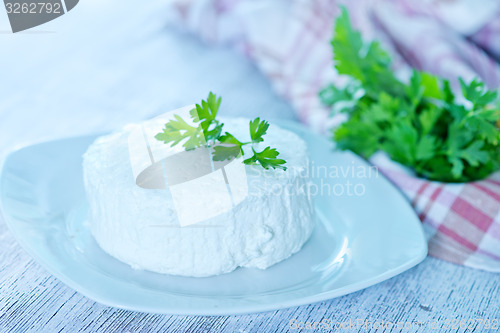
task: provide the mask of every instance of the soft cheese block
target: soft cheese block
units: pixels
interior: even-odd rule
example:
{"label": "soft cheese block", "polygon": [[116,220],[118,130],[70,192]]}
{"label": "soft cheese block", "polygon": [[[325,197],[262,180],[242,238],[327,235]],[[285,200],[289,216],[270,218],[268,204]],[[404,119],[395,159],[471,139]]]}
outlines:
{"label": "soft cheese block", "polygon": [[[285,158],[287,170],[264,170],[260,165],[244,165],[248,192],[245,197],[230,210],[192,225],[181,226],[172,195],[167,185],[165,189],[147,189],[138,186],[131,167],[128,140],[132,125],[119,132],[98,138],[83,156],[84,182],[89,205],[89,222],[91,231],[97,242],[105,252],[137,269],[182,276],[203,277],[230,272],[238,267],[250,267],[264,269],[285,259],[300,250],[311,234],[314,227],[314,208],[308,189],[308,158],[306,143],[295,134],[271,124],[264,141],[253,147],[258,151],[268,146],[276,148],[280,153],[279,158]],[[248,119],[222,119],[225,129],[243,140],[249,139]],[[190,194],[189,200],[195,202],[200,199],[195,192]],[[215,201],[206,204],[217,205]]]}

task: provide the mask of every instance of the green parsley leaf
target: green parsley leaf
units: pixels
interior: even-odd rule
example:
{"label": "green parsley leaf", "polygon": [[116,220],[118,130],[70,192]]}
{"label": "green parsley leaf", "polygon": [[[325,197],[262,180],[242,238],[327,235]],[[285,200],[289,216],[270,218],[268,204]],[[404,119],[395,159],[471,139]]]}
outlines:
{"label": "green parsley leaf", "polygon": [[184,141],[182,146],[187,150],[191,150],[201,146],[206,143],[205,142],[203,134],[201,127],[194,127],[188,124],[179,116],[175,115],[173,120],[170,120],[165,126],[162,132],[157,134],[155,137],[157,140],[162,141],[166,144],[171,143],[171,147],[172,147],[178,144],[182,141]]}
{"label": "green parsley leaf", "polygon": [[319,92],[319,97],[323,104],[328,105],[332,105],[332,113],[335,114],[351,110],[356,105],[359,100],[365,93],[359,83],[355,81],[351,81],[342,89],[340,89],[331,84]]}
{"label": "green parsley leaf", "polygon": [[211,92],[210,92],[208,97],[206,101],[202,99],[201,105],[196,103],[196,115],[190,114],[193,116],[193,120],[197,122],[200,121],[200,124],[207,142],[212,142],[218,139],[222,132],[223,126],[216,118],[221,102],[221,97],[217,98],[217,96]]}
{"label": "green parsley leaf", "polygon": [[240,146],[240,147],[244,145],[246,143],[243,143],[237,139],[231,134],[227,132],[224,132],[226,133],[218,138],[219,142],[223,143],[232,144]]}
{"label": "green parsley leaf", "polygon": [[261,137],[266,134],[268,127],[269,129],[269,124],[268,122],[264,120],[260,121],[260,118],[256,118],[252,121],[250,121],[250,133],[251,139],[253,143],[257,143],[265,140]]}
{"label": "green parsley leaf", "polygon": [[225,131],[225,134],[219,138],[219,142],[223,145],[216,145],[214,148],[214,160],[217,161],[231,160],[243,154],[242,146],[246,143],[242,143],[231,134]]}
{"label": "green parsley leaf", "polygon": [[418,175],[429,179],[447,182],[463,182],[481,179],[500,169],[500,102],[497,92],[487,90],[484,84],[477,80],[467,83],[460,79],[463,96],[468,101],[465,105],[457,102],[448,81],[431,74],[414,70],[407,84],[398,80],[390,67],[391,61],[388,55],[377,42],[364,42],[360,33],[354,30],[350,22],[347,11],[344,7],[341,14],[336,21],[332,43],[336,70],[341,74],[349,76],[351,80],[343,89],[330,84],[318,94],[324,104],[347,113],[349,119],[333,130],[333,137],[339,149],[349,149],[362,156],[368,158],[378,150],[383,150],[394,160],[414,169]]}
{"label": "green parsley leaf", "polygon": [[404,85],[397,80],[394,74],[389,68],[391,60],[387,52],[381,48],[378,42],[374,41],[367,44],[363,43],[361,34],[353,29],[346,9],[342,6],[342,11],[335,25],[334,34],[331,44],[335,51],[334,54],[335,67],[339,74],[347,75],[359,81],[365,89],[368,96],[376,95],[380,91],[385,91],[391,94],[400,95],[404,93]]}
{"label": "green parsley leaf", "polygon": [[497,96],[497,92],[493,91],[487,91],[483,83],[475,79],[467,85],[461,78],[459,80],[461,85],[463,96],[473,104],[473,109],[480,108],[492,103],[496,100]]}
{"label": "green parsley leaf", "polygon": [[242,155],[242,151],[241,146],[240,146],[233,144],[227,144],[223,145],[218,145],[214,146],[213,160],[216,161],[220,161],[231,160],[238,157],[238,156]]}
{"label": "green parsley leaf", "polygon": [[[267,121],[256,118],[249,123],[249,127],[251,142],[242,142],[230,133],[226,132],[222,135],[223,127],[225,125],[216,118],[221,104],[221,98],[210,92],[207,99],[196,105],[194,109],[190,110],[190,116],[197,127],[190,125],[178,115],[174,115],[174,119],[170,120],[165,126],[162,132],[157,134],[154,138],[167,144],[170,143],[172,147],[182,142],[186,150],[190,150],[204,145],[205,146],[213,147],[213,152],[212,156],[214,161],[220,161],[231,160],[245,154],[242,146],[250,144],[255,144],[265,141],[263,137],[267,132],[269,125]],[[287,164],[285,160],[276,158],[280,153],[274,148],[267,147],[261,152],[257,152],[252,148],[253,154],[251,157],[244,160],[244,164],[256,164],[260,165],[266,169],[270,168],[287,170],[282,164]]]}
{"label": "green parsley leaf", "polygon": [[244,163],[250,165],[260,164],[264,169],[269,169],[269,168],[286,170],[287,168],[282,165],[287,162],[282,159],[278,159],[279,152],[274,148],[267,146],[264,150],[260,152],[256,152],[254,148],[252,148],[253,154],[250,158],[244,160]]}

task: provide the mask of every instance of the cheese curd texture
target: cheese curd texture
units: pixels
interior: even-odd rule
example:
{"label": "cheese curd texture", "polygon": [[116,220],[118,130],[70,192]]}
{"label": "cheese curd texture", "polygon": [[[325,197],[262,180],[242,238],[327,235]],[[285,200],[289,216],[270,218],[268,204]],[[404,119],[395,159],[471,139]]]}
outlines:
{"label": "cheese curd texture", "polygon": [[[245,166],[248,185],[248,196],[232,210],[191,226],[180,227],[173,201],[167,190],[145,189],[137,186],[131,169],[128,145],[128,129],[98,138],[89,148],[83,157],[84,182],[89,205],[89,220],[91,231],[97,242],[105,252],[137,269],[182,276],[201,277],[211,276],[230,272],[239,267],[264,269],[285,259],[300,250],[311,234],[315,223],[313,202],[308,190],[308,157],[306,143],[295,134],[271,124],[263,142],[254,147],[261,150],[267,146],[275,147],[280,153],[279,157],[287,160],[287,171],[277,170],[265,170],[260,166]],[[242,140],[249,140],[249,119],[222,119],[225,124],[224,129]],[[191,199],[196,201],[196,192]]]}

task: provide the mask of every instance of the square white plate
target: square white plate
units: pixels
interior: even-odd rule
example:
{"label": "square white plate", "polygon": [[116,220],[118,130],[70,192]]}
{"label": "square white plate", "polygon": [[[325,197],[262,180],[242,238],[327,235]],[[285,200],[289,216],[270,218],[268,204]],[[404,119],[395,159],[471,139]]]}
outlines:
{"label": "square white plate", "polygon": [[318,218],[314,233],[302,250],[288,259],[266,270],[250,269],[238,269],[228,274],[206,278],[188,278],[135,270],[104,253],[93,239],[86,225],[87,206],[82,179],[82,155],[97,136],[79,137],[38,144],[17,150],[6,157],[0,178],[0,201],[5,221],[21,245],[42,265],[56,277],[73,289],[94,300],[106,305],[143,312],[194,315],[224,315],[266,311],[312,303],[351,293],[390,278],[421,262],[427,254],[427,247],[420,223],[407,200],[383,176],[372,173],[371,177],[362,177],[359,170],[369,170],[366,162],[350,152],[334,152],[332,142],[307,130],[299,124],[278,122],[280,126],[298,133],[308,144],[312,167],[319,173],[313,178],[319,193],[315,198]]}

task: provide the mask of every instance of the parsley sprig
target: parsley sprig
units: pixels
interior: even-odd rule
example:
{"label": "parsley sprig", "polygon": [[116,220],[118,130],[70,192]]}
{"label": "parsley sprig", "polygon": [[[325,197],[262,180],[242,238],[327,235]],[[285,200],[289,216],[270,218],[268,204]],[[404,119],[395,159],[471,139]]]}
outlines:
{"label": "parsley sprig", "polygon": [[269,126],[267,121],[256,118],[249,123],[249,130],[251,141],[245,142],[240,141],[232,134],[228,132],[222,134],[224,124],[217,119],[217,115],[221,102],[221,98],[210,92],[206,100],[202,100],[201,104],[196,104],[196,107],[190,111],[190,115],[193,121],[196,126],[190,125],[179,116],[175,115],[173,119],[166,123],[163,131],[155,136],[156,139],[172,146],[176,145],[183,142],[182,146],[187,150],[189,150],[206,145],[214,148],[213,161],[220,161],[229,160],[245,154],[243,146],[248,145],[252,145],[252,156],[243,160],[246,165],[260,165],[265,169],[287,169],[284,165],[286,161],[278,158],[279,152],[274,148],[267,146],[261,151],[256,151],[256,145],[264,140],[263,136],[267,133]]}
{"label": "parsley sprig", "polygon": [[335,67],[339,73],[350,77],[351,81],[344,87],[340,88],[330,85],[320,92],[320,98],[324,104],[332,106],[333,113],[346,112],[349,119],[333,130],[333,137],[339,148],[352,150],[367,159],[378,150],[383,150],[394,160],[411,168],[420,176],[433,180],[448,182],[465,182],[481,179],[500,169],[500,105],[496,91],[488,91],[482,82],[477,80],[467,83],[460,79],[463,96],[467,102],[463,104],[458,103],[448,81],[428,73],[414,70],[408,83],[400,82],[390,68],[391,60],[387,52],[376,42],[364,43],[360,33],[352,28],[347,11],[344,7],[336,22],[332,44],[334,55]]}

